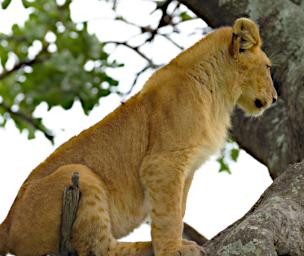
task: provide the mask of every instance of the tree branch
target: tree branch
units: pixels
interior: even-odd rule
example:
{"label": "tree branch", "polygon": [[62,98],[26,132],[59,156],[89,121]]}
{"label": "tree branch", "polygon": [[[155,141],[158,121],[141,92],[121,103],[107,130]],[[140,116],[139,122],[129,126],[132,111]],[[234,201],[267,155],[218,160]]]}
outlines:
{"label": "tree branch", "polygon": [[1,73],[0,74],[0,80],[2,80],[9,76],[11,74],[17,71],[25,66],[31,66],[35,64],[40,63],[48,59],[48,56],[45,56],[45,58],[42,58],[42,55],[48,52],[47,51],[48,44],[46,44],[43,48],[35,57],[35,58],[22,61],[15,64],[12,69],[8,70],[4,69],[5,70]]}
{"label": "tree branch", "polygon": [[127,92],[123,93],[119,93],[119,95],[123,97],[122,101],[121,99],[122,105],[129,94],[130,95],[134,88],[140,76],[146,71],[150,68],[152,67],[149,64],[147,65],[139,71],[136,74],[132,84]]}
{"label": "tree branch", "polygon": [[172,16],[167,13],[167,11],[169,4],[173,1],[171,0],[167,0],[165,1],[159,5],[158,6],[156,10],[160,10],[162,13],[162,15],[160,19],[157,27],[152,31],[150,37],[145,41],[148,42],[149,42],[153,40],[158,32],[158,30],[162,27],[169,25],[172,25]]}
{"label": "tree branch", "polygon": [[132,50],[148,62],[148,64],[135,74],[132,85],[131,85],[129,90],[125,93],[117,92],[123,99],[120,101],[123,103],[125,99],[133,90],[140,76],[146,71],[151,68],[154,69],[160,66],[158,65],[157,65],[148,57],[143,53],[140,51],[138,46],[132,46],[130,45],[126,42],[108,41],[104,43],[107,44],[112,44],[121,45],[126,47]]}
{"label": "tree branch", "polygon": [[49,131],[37,123],[34,118],[20,111],[14,111],[7,105],[3,102],[0,103],[0,108],[4,109],[4,110],[12,116],[19,118],[24,121],[30,125],[36,130],[38,130],[42,132],[46,138],[53,142],[54,138],[50,131]]}
{"label": "tree branch", "polygon": [[184,47],[181,46],[177,43],[171,38],[167,35],[165,34],[160,34],[158,35],[162,36],[175,46],[181,50],[184,50]]}
{"label": "tree branch", "polygon": [[173,0],[169,0],[159,3],[156,9],[151,13],[153,13],[158,10],[162,11],[162,15],[160,19],[156,28],[152,28],[151,26],[142,26],[134,23],[127,20],[122,17],[115,17],[115,20],[121,21],[127,24],[138,28],[141,30],[141,34],[148,33],[151,35],[145,40],[144,44],[151,41],[155,38],[156,34],[162,36],[173,44],[180,49],[183,50],[183,49],[184,48],[179,45],[167,35],[158,33],[160,28],[165,27],[163,26],[172,25],[174,29],[179,23],[173,23],[173,15],[178,8],[180,7],[180,3],[178,3],[171,14],[168,14],[167,10],[169,5]]}
{"label": "tree branch", "polygon": [[28,60],[21,62],[17,63],[12,69],[8,70],[4,70],[0,75],[0,80],[3,80],[4,79],[12,73],[18,70],[27,65],[29,66],[37,62],[37,59],[31,59],[33,60]]}
{"label": "tree branch", "polygon": [[207,254],[211,256],[225,256],[240,255],[244,256],[261,255],[290,255],[299,256],[304,255],[304,240],[303,236],[304,220],[304,209],[303,205],[304,197],[304,161],[294,165],[285,170],[264,193],[259,200],[244,217],[237,221],[212,239],[204,244]]}
{"label": "tree branch", "polygon": [[121,45],[126,47],[134,51],[140,56],[144,59],[150,64],[154,66],[154,65],[149,57],[148,57],[143,53],[139,50],[139,47],[135,47],[130,45],[126,42],[112,41],[107,41],[103,43],[106,44],[112,44]]}
{"label": "tree branch", "polygon": [[78,208],[80,198],[79,177],[79,172],[74,172],[72,176],[72,185],[66,188],[63,194],[63,202],[61,222],[60,240],[59,251],[60,256],[77,256],[77,253],[71,244],[72,230],[73,226],[76,216]]}
{"label": "tree branch", "polygon": [[207,238],[206,238],[202,235],[196,230],[188,224],[184,222],[183,237],[188,240],[196,242],[197,244],[201,246],[205,244],[208,240]]}

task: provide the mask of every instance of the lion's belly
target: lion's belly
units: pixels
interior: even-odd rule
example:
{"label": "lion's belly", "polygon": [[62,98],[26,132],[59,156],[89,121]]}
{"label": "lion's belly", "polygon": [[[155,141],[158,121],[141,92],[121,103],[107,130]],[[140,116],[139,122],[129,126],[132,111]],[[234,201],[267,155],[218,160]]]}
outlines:
{"label": "lion's belly", "polygon": [[145,196],[143,188],[138,184],[132,187],[126,188],[119,193],[118,194],[114,192],[110,196],[109,204],[110,210],[110,214],[113,237],[118,238],[125,236],[131,232],[143,222],[147,218],[149,211],[148,201]]}

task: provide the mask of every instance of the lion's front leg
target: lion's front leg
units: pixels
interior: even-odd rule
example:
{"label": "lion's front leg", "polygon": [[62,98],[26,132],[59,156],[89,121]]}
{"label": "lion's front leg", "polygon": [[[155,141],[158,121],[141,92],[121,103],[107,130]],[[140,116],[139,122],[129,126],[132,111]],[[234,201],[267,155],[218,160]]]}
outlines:
{"label": "lion's front leg", "polygon": [[193,178],[193,173],[187,177],[184,183],[183,189],[182,206],[182,216],[184,217],[186,210],[187,198],[188,194]]}
{"label": "lion's front leg", "polygon": [[182,240],[183,220],[182,222],[183,212],[183,194],[185,182],[185,177],[187,169],[187,161],[181,161],[180,152],[178,154],[172,153],[157,155],[153,155],[146,158],[143,163],[141,171],[141,175],[142,181],[146,189],[151,207],[152,231],[152,238],[153,248],[156,256],[173,256],[177,255],[184,256],[198,256],[203,255],[201,248],[194,243],[184,243]]}

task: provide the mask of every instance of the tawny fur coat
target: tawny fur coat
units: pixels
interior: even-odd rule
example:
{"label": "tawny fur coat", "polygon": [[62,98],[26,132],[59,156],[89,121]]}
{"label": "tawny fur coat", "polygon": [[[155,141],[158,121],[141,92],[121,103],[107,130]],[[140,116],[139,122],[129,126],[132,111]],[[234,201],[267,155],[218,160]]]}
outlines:
{"label": "tawny fur coat", "polygon": [[[261,49],[261,41],[256,24],[248,19],[242,18],[235,21],[234,27],[225,27],[214,31],[152,75],[141,91],[97,124],[71,139],[61,146],[32,172],[21,188],[15,201],[6,219],[0,227],[0,253],[12,252],[20,256],[42,255],[51,252],[56,253],[58,249],[60,220],[63,190],[70,182],[71,174],[77,170],[80,174],[80,186],[82,194],[76,220],[74,224],[72,244],[81,256],[93,253],[97,256],[117,255],[122,256],[151,255],[154,250],[155,256],[192,256],[203,255],[203,249],[191,242],[181,240],[183,219],[187,195],[195,170],[224,144],[230,123],[230,115],[237,104],[249,114],[258,115],[275,101],[277,97],[269,71],[270,61]],[[126,235],[139,225],[148,216],[152,217],[152,243],[117,243],[116,239]]]}

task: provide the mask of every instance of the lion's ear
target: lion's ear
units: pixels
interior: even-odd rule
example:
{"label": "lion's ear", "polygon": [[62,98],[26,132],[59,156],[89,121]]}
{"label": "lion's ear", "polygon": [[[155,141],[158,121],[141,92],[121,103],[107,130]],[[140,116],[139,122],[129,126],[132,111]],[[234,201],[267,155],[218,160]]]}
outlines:
{"label": "lion's ear", "polygon": [[233,53],[235,54],[243,52],[247,50],[253,49],[255,47],[260,47],[261,45],[261,38],[260,38],[258,26],[251,20],[247,18],[240,18],[235,21],[232,29],[233,31]]}

